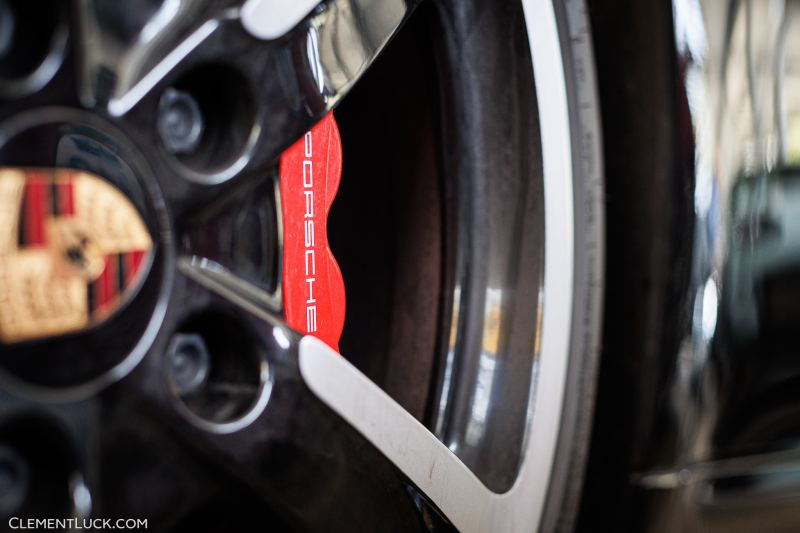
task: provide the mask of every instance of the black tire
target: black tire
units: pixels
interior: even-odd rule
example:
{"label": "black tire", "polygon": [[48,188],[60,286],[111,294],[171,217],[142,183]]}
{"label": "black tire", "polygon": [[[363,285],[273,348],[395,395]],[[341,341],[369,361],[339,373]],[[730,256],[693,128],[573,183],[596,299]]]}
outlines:
{"label": "black tire", "polygon": [[689,274],[689,251],[692,241],[692,184],[687,182],[688,168],[678,168],[675,162],[692,161],[691,146],[681,142],[692,128],[686,120],[687,103],[678,99],[671,2],[656,2],[588,0],[597,56],[599,92],[601,96],[606,169],[607,181],[607,292],[614,297],[606,299],[603,344],[594,427],[578,531],[596,531],[599,525],[611,531],[638,530],[645,506],[631,484],[632,476],[654,458],[646,456],[646,450],[669,448],[673,440],[658,417],[658,407],[669,400],[662,395],[669,378],[670,358],[676,353],[683,326],[668,318],[663,311],[678,308]]}

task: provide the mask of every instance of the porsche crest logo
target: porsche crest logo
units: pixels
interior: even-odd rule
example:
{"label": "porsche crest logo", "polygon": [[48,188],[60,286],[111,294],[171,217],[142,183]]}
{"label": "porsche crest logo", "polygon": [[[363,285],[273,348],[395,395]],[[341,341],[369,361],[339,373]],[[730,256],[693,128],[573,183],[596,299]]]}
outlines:
{"label": "porsche crest logo", "polygon": [[153,246],[152,239],[138,211],[120,191],[104,180],[87,172],[63,170],[0,169],[0,342],[11,343],[78,331],[103,321],[124,305],[132,295],[148,266]]}

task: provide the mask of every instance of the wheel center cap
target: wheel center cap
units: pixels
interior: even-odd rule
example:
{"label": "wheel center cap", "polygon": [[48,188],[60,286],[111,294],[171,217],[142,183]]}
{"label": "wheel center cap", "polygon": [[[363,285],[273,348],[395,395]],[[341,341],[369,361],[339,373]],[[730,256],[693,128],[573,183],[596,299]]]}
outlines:
{"label": "wheel center cap", "polygon": [[172,286],[172,228],[161,190],[141,147],[122,130],[92,114],[68,108],[52,107],[23,111],[0,122],[0,380],[20,393],[56,399],[86,397],[127,375],[142,360],[155,340],[166,311],[165,303]]}
{"label": "wheel center cap", "polygon": [[140,214],[127,197],[107,181],[89,172],[69,170],[7,168],[0,171],[0,214],[3,231],[0,241],[0,340],[7,343],[43,338],[87,329],[109,318],[129,300],[137,289],[150,258],[153,242]]}

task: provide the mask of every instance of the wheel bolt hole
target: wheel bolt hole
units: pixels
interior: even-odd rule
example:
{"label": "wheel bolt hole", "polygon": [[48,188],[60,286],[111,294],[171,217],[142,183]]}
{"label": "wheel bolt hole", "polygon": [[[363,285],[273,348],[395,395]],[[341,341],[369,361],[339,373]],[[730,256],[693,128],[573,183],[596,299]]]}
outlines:
{"label": "wheel bolt hole", "polygon": [[255,405],[264,384],[265,364],[258,339],[244,322],[231,314],[210,309],[189,318],[172,337],[166,352],[165,371],[170,390],[193,415],[208,423],[221,424],[232,422],[242,417]]}
{"label": "wheel bolt hole", "polygon": [[174,158],[187,178],[202,182],[215,182],[237,165],[255,141],[257,131],[256,124],[257,106],[249,81],[241,72],[231,66],[218,64],[205,64],[193,68],[182,76],[160,96],[156,130],[165,149]]}
{"label": "wheel bolt hole", "polygon": [[197,334],[179,334],[174,336],[168,349],[168,369],[171,382],[175,387],[179,396],[182,396],[196,392],[203,387],[208,378],[210,363],[210,355],[202,337]]}
{"label": "wheel bolt hole", "polygon": [[9,516],[22,506],[27,494],[30,482],[30,470],[27,463],[15,449],[7,445],[0,445],[0,515]]}
{"label": "wheel bolt hole", "polygon": [[0,96],[15,97],[38,89],[50,80],[62,58],[66,44],[66,16],[64,3],[56,0],[0,0]]}
{"label": "wheel bolt hole", "polygon": [[170,88],[165,91],[160,101],[159,106],[158,128],[162,141],[169,152],[173,154],[188,153],[196,149],[200,142],[204,127],[203,115],[197,102],[189,93]]}
{"label": "wheel bolt hole", "polygon": [[8,55],[11,49],[14,38],[14,32],[15,21],[14,14],[7,0],[0,0],[0,60],[5,59]]}
{"label": "wheel bolt hole", "polygon": [[70,479],[79,474],[74,444],[62,426],[51,418],[33,413],[7,419],[0,426],[0,520],[6,520],[12,516],[61,516],[69,512],[73,505],[70,487]]}

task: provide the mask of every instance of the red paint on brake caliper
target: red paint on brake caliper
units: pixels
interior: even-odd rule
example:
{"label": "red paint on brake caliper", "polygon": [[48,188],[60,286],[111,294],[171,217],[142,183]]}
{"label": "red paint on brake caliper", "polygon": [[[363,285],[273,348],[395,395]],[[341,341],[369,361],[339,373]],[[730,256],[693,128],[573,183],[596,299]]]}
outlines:
{"label": "red paint on brake caliper", "polygon": [[280,185],[283,228],[283,296],[285,318],[289,326],[304,333],[314,335],[337,351],[345,316],[345,294],[343,280],[337,263],[328,245],[326,224],[329,211],[340,182],[342,153],[339,132],[331,112],[301,139],[282,154],[280,165]]}

